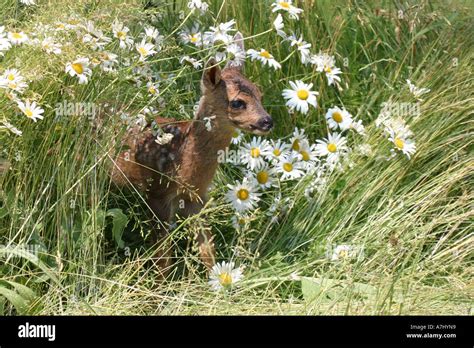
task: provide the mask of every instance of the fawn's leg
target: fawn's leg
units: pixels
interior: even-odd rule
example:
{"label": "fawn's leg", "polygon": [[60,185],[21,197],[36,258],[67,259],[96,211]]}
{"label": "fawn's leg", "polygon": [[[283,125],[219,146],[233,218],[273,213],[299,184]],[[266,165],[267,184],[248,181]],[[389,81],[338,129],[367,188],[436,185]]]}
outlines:
{"label": "fawn's leg", "polygon": [[160,221],[154,221],[153,223],[152,238],[155,245],[158,246],[153,258],[154,262],[158,267],[164,278],[167,275],[171,269],[172,261],[172,250],[173,252],[172,243],[169,237],[169,222],[171,219],[173,212],[173,206],[169,200],[162,199],[150,198],[148,202],[156,217]]}
{"label": "fawn's leg", "polygon": [[[203,224],[199,224],[197,232],[195,238],[197,242],[199,250],[201,260],[207,268],[209,270],[214,266],[215,262],[215,250],[212,233],[209,227]],[[181,209],[180,213],[185,217],[193,215],[199,213],[203,207],[204,203],[193,201],[188,200],[184,200],[180,202],[181,204]]]}

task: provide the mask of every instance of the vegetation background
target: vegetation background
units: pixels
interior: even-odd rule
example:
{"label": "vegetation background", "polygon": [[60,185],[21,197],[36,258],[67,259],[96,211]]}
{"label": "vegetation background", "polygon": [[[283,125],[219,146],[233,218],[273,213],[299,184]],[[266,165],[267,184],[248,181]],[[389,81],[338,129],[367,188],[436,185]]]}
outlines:
{"label": "vegetation background", "polygon": [[[354,166],[331,178],[326,190],[312,203],[303,196],[304,188],[287,188],[282,194],[295,204],[276,225],[264,211],[256,215],[249,229],[237,233],[232,226],[232,211],[224,199],[226,186],[237,173],[230,165],[219,168],[211,195],[214,201],[205,211],[216,237],[219,261],[232,259],[245,266],[245,279],[228,294],[212,292],[189,236],[201,215],[180,222],[172,237],[176,245],[176,267],[167,282],[157,282],[156,270],[147,263],[152,254],[143,241],[147,233],[144,209],[138,196],[112,189],[108,172],[111,163],[107,153],[121,129],[118,114],[108,110],[106,120],[99,130],[85,117],[60,118],[54,116],[54,106],[65,98],[138,110],[151,104],[149,99],[140,97],[125,67],[116,78],[95,78],[80,87],[64,74],[65,63],[78,55],[85,55],[84,47],[73,41],[60,56],[45,55],[28,46],[8,51],[0,61],[0,71],[17,65],[31,81],[30,86],[45,109],[45,119],[35,124],[14,114],[6,97],[0,97],[0,114],[14,120],[24,134],[19,138],[0,132],[2,162],[5,168],[0,179],[0,315],[113,314],[469,314],[473,312],[473,278],[472,124],[473,107],[473,3],[468,1],[296,1],[304,11],[299,21],[292,24],[312,46],[313,53],[322,50],[333,53],[342,72],[344,91],[325,87],[324,77],[302,65],[294,54],[276,72],[256,62],[246,61],[245,74],[263,89],[265,106],[276,122],[270,138],[288,138],[295,126],[304,128],[312,140],[326,136],[325,110],[335,104],[343,105],[366,124],[367,140],[376,153],[391,148],[374,124],[384,102],[414,102],[405,79],[432,90],[421,103],[421,116],[408,119],[418,150],[411,160],[401,156],[387,162],[376,155],[354,157]],[[25,8],[12,0],[0,0],[0,25],[31,32],[41,23],[52,23],[74,16],[88,18],[108,32],[115,17],[126,23],[134,34],[140,32],[145,21],[154,24],[169,41],[153,65],[164,77],[175,76],[161,87],[166,102],[159,111],[164,115],[181,119],[192,117],[192,107],[199,97],[198,85],[201,72],[180,65],[178,58],[186,52],[170,34],[184,22],[179,11],[188,11],[185,1],[38,0],[39,5]],[[271,1],[224,1],[208,0],[210,15],[201,21],[207,26],[235,19],[239,30],[247,37],[246,48],[266,48],[281,62],[293,50],[277,41],[275,33],[259,34],[272,28]],[[303,78],[311,80],[319,91],[319,107],[305,116],[288,114],[280,93],[292,80]],[[351,261],[333,262],[327,256],[328,247],[345,243],[363,248],[363,256]],[[34,252],[28,253],[11,250],[13,245],[28,245]],[[162,13],[161,19],[153,22],[155,13]]]}

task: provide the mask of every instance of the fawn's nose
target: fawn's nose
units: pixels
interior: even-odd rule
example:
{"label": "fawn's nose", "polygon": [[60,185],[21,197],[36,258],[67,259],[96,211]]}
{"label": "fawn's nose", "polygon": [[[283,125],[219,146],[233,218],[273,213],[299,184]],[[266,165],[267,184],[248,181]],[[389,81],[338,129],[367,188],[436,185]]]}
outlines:
{"label": "fawn's nose", "polygon": [[259,120],[258,125],[260,129],[264,131],[268,131],[272,129],[273,125],[273,121],[271,117],[270,116],[266,116]]}

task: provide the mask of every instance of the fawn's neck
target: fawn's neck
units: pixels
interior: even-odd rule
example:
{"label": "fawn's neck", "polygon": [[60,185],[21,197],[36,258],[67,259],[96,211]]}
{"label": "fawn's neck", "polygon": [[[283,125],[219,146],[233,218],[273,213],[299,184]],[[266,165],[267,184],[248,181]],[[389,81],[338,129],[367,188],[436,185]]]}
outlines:
{"label": "fawn's neck", "polygon": [[[181,152],[181,157],[179,175],[186,183],[193,186],[196,190],[200,197],[204,197],[216,171],[218,163],[217,162],[218,155],[220,150],[225,150],[230,144],[234,128],[224,115],[218,114],[213,106],[207,102],[203,96],[200,102],[199,108],[191,125]],[[209,132],[206,128],[204,118],[210,116],[212,128]]]}

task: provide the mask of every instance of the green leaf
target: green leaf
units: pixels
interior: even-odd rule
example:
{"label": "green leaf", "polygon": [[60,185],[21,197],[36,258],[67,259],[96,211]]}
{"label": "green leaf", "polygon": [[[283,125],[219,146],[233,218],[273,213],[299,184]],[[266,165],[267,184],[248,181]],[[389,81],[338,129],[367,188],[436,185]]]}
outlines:
{"label": "green leaf", "polygon": [[306,302],[311,302],[318,298],[325,298],[334,299],[347,293],[352,292],[358,295],[362,295],[367,298],[376,296],[377,293],[376,288],[370,285],[362,283],[352,283],[350,284],[342,280],[336,280],[325,278],[302,278],[301,283],[303,296]]}
{"label": "green leaf", "polygon": [[310,278],[302,278],[301,283],[303,296],[306,302],[311,302],[318,298],[322,297],[327,298],[335,298],[337,295],[337,289],[334,288],[338,285],[336,281],[330,279]]}
{"label": "green leaf", "polygon": [[128,223],[128,217],[123,213],[121,209],[117,208],[115,208],[107,211],[107,216],[112,216],[113,220],[113,225],[112,230],[113,236],[119,248],[124,248],[125,245],[123,240],[122,239],[123,232],[125,227]]}
{"label": "green leaf", "polygon": [[1,286],[0,287],[0,295],[4,296],[15,308],[18,312],[20,314],[24,314],[26,311],[28,307],[29,301],[23,297],[17,292],[6,288]]}
{"label": "green leaf", "polygon": [[33,301],[37,296],[35,292],[33,290],[26,286],[17,282],[7,281],[22,297],[29,301]]}
{"label": "green leaf", "polygon": [[58,279],[49,267],[43,262],[35,255],[31,253],[20,248],[8,247],[0,247],[0,259],[2,255],[3,255],[20,257],[26,259],[39,268],[52,280],[57,284],[60,285],[60,283]]}

